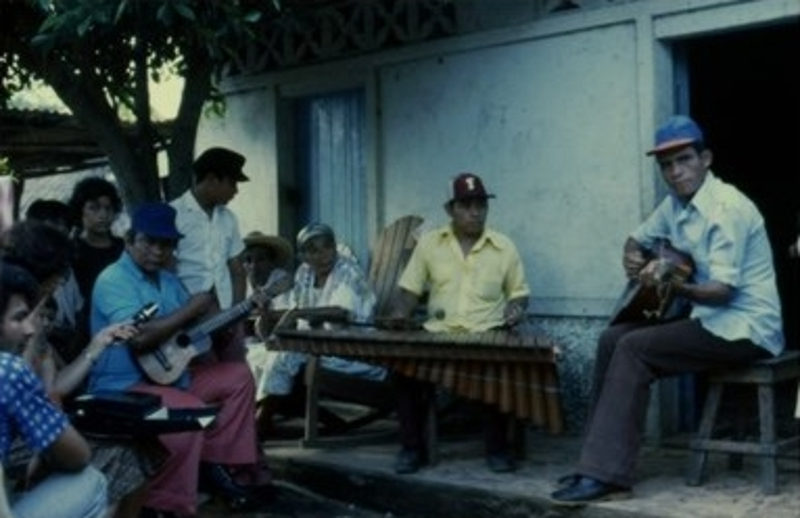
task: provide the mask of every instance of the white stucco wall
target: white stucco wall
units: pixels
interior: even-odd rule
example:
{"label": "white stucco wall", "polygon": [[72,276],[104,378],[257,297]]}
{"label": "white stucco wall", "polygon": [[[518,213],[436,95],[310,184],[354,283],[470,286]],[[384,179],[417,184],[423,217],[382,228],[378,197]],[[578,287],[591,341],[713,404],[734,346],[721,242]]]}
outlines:
{"label": "white stucco wall", "polygon": [[490,224],[513,237],[525,261],[536,305],[546,311],[548,300],[574,299],[583,301],[573,311],[593,311],[587,304],[619,292],[618,278],[603,273],[619,271],[618,254],[626,231],[638,221],[640,158],[636,128],[636,44],[633,24],[627,23],[569,35],[561,35],[386,67],[380,74],[383,123],[382,141],[387,220],[409,212],[422,214],[431,225],[447,221],[441,204],[446,200],[449,179],[460,171],[476,171],[498,198],[490,203]]}
{"label": "white stucco wall", "polygon": [[261,77],[249,77],[228,86],[228,109],[225,119],[203,123],[198,151],[206,144],[227,144],[248,154],[247,172],[253,179],[231,205],[240,215],[243,229],[277,230],[276,191],[277,154],[290,150],[276,150],[275,91],[288,96],[316,94],[352,86],[364,86],[367,95],[369,182],[374,187],[368,204],[374,229],[404,214],[416,213],[426,217],[426,229],[446,221],[442,207],[449,177],[467,169],[480,174],[498,197],[490,207],[490,224],[513,237],[523,256],[533,291],[532,312],[539,315],[606,316],[623,285],[619,251],[628,232],[651,210],[658,199],[660,181],[651,160],[643,155],[659,122],[676,108],[669,43],[674,39],[771,23],[799,15],[800,5],[796,0],[646,0],[556,16],[514,26]]}
{"label": "white stucco wall", "polygon": [[276,233],[278,226],[278,198],[276,177],[277,173],[276,122],[274,97],[269,89],[263,89],[256,91],[242,92],[227,99],[224,116],[206,115],[201,123],[196,146],[197,155],[211,146],[223,146],[238,151],[247,157],[243,172],[249,176],[250,182],[239,183],[239,192],[230,204],[230,208],[236,213],[240,221],[240,229],[243,236],[254,229],[267,233]]}
{"label": "white stucco wall", "polygon": [[[622,288],[621,247],[628,232],[654,207],[664,189],[651,159],[644,155],[657,125],[677,109],[675,59],[669,46],[680,39],[800,19],[800,3],[796,0],[640,0],[609,2],[609,7],[574,11],[498,29],[260,77],[241,78],[226,86],[230,105],[225,121],[203,124],[202,143],[228,143],[249,155],[247,171],[254,179],[231,206],[240,214],[243,229],[276,230],[275,183],[278,154],[289,150],[276,150],[275,91],[287,97],[317,94],[361,85],[366,91],[370,223],[376,229],[401,215],[415,213],[426,218],[425,229],[447,221],[443,209],[449,177],[467,169],[480,174],[497,197],[490,205],[490,224],[514,238],[523,256],[532,289],[532,322],[560,343],[562,397],[570,428],[579,432],[589,389],[596,337]],[[669,380],[654,387],[648,434],[657,437],[674,430],[678,409],[675,385]]]}

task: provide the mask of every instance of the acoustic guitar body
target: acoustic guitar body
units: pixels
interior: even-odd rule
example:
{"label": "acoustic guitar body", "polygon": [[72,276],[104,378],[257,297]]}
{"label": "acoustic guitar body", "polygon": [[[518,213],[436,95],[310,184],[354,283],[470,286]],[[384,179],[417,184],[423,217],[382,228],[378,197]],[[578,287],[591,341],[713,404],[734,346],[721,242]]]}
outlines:
{"label": "acoustic guitar body", "polygon": [[153,383],[166,385],[171,384],[178,380],[193,358],[211,350],[213,333],[247,317],[256,304],[255,300],[257,296],[273,297],[291,288],[293,281],[291,276],[285,270],[275,269],[266,284],[245,300],[229,308],[214,315],[191,329],[179,332],[153,350],[145,351],[137,354],[136,358],[139,366]]}
{"label": "acoustic guitar body", "polygon": [[158,384],[168,385],[177,381],[193,359],[211,349],[212,341],[208,335],[200,339],[191,337],[188,332],[182,332],[175,335],[167,342],[163,344],[153,351],[140,354],[137,359],[140,367],[151,381]]}
{"label": "acoustic guitar body", "polygon": [[[636,280],[629,280],[614,309],[610,321],[610,325],[627,322],[666,321],[676,318],[684,314],[688,308],[686,301],[678,297],[674,297],[669,289],[660,294],[657,286],[645,286]],[[675,279],[685,282],[694,274],[694,261],[690,256],[672,247],[668,240],[664,239],[657,243],[658,254],[653,254],[652,259],[658,259],[662,264],[661,279],[665,282]]]}
{"label": "acoustic guitar body", "polygon": [[629,281],[618,301],[610,321],[611,325],[627,322],[660,321],[664,321],[679,317],[686,309],[685,301],[677,297],[665,302],[659,296],[655,287],[645,287],[636,281]]}

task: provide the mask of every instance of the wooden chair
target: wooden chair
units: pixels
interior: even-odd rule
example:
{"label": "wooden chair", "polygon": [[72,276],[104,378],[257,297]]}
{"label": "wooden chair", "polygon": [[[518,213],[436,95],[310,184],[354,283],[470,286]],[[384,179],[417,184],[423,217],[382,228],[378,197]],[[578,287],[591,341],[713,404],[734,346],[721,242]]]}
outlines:
{"label": "wooden chair", "polygon": [[[762,492],[768,495],[777,493],[777,457],[779,453],[800,444],[800,435],[797,430],[789,437],[779,438],[776,425],[775,391],[778,384],[800,380],[800,350],[787,350],[777,357],[758,361],[749,366],[712,372],[709,377],[709,387],[698,435],[689,443],[692,452],[691,462],[686,475],[686,484],[692,486],[700,485],[704,479],[709,452],[720,452],[729,454],[729,468],[736,469],[742,468],[742,455],[754,455],[760,459]],[[732,385],[749,387],[757,392],[759,424],[759,437],[755,440],[747,440],[742,430],[735,430],[735,436],[728,438],[713,438],[724,387]],[[743,425],[741,418],[737,424]]]}
{"label": "wooden chair", "polygon": [[[390,381],[374,381],[357,378],[321,368],[318,357],[312,357],[307,363],[305,373],[306,395],[304,435],[300,446],[312,446],[322,444],[333,444],[342,445],[386,440],[387,433],[369,434],[351,434],[347,433],[390,416],[395,410],[395,398]],[[368,276],[377,295],[376,316],[387,315],[397,288],[397,283],[416,243],[416,230],[424,220],[420,216],[410,215],[398,219],[382,231],[373,245],[368,272]],[[338,434],[322,436],[320,428],[320,409],[330,401],[355,404],[366,408],[367,412],[354,419],[343,418],[337,427]]]}

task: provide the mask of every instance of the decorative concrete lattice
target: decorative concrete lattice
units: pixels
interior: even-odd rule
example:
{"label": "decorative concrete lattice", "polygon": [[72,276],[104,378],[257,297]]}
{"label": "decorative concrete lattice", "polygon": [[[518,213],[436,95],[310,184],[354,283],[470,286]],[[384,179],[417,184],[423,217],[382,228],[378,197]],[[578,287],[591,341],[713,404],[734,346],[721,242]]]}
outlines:
{"label": "decorative concrete lattice", "polygon": [[285,12],[282,16],[271,21],[260,42],[249,47],[233,65],[232,75],[260,73],[381,50],[450,36],[457,33],[456,15],[454,3],[440,0],[397,0],[390,2],[376,2],[372,0],[351,0],[304,10],[299,9]]}

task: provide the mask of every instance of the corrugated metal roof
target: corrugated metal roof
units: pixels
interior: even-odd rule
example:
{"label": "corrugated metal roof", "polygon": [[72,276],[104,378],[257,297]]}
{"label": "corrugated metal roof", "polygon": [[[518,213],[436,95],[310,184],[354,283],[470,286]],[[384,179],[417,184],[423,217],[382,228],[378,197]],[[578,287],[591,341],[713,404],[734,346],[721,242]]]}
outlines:
{"label": "corrugated metal roof", "polygon": [[[9,109],[1,109],[0,114],[0,156],[8,157],[11,165],[17,175],[23,178],[32,178],[99,167],[108,164],[107,155],[74,116],[49,110]],[[171,126],[170,122],[156,124],[156,129],[164,139],[168,139]]]}

